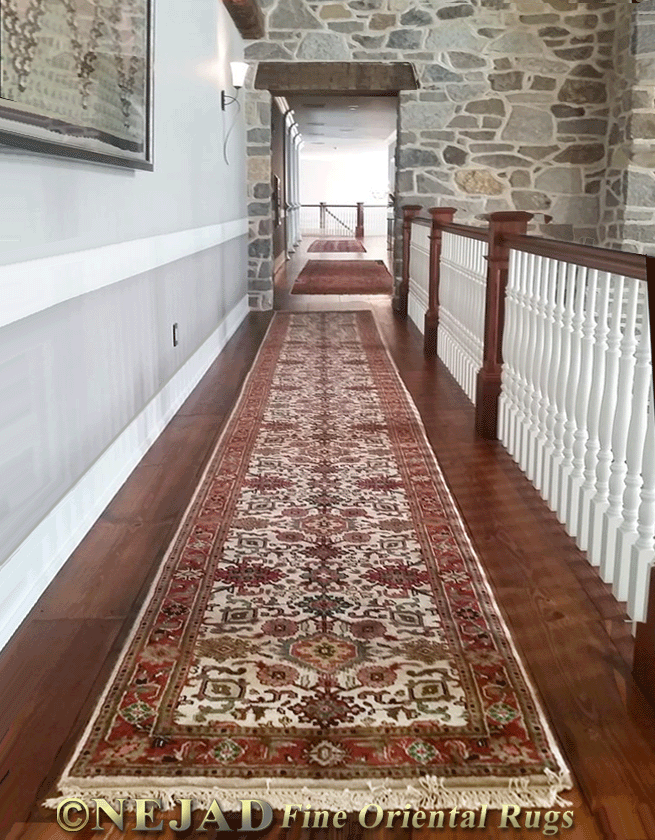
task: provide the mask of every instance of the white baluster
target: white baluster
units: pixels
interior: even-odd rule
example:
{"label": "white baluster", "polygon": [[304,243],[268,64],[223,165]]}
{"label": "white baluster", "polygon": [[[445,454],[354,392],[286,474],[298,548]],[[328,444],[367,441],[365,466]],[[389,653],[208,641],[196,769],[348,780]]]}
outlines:
{"label": "white baluster", "polygon": [[647,305],[645,295],[645,283],[640,283],[639,308],[641,319],[638,342],[635,354],[630,422],[627,435],[625,489],[623,495],[621,521],[617,535],[616,556],[617,560],[614,572],[614,593],[618,600],[627,600],[629,584],[631,549],[637,538],[637,522],[642,482],[642,462],[649,406],[648,401],[652,375],[650,336]]}
{"label": "white baluster", "polygon": [[538,430],[535,459],[535,485],[544,497],[545,478],[544,461],[544,454],[547,441],[547,419],[550,406],[549,382],[551,367],[553,360],[553,339],[557,262],[549,258],[544,268],[543,311],[543,347],[540,360],[537,357],[540,399],[537,414],[537,424]]}
{"label": "white baluster", "polygon": [[509,452],[509,434],[510,414],[513,409],[512,396],[516,377],[515,362],[515,345],[518,325],[517,304],[517,272],[518,252],[511,249],[509,259],[508,283],[506,297],[505,322],[502,347],[503,359],[501,394],[499,401],[499,438]]}
{"label": "white baluster", "polygon": [[579,373],[575,406],[575,428],[572,452],[572,469],[569,477],[568,496],[568,510],[566,516],[568,533],[573,537],[577,536],[581,487],[584,479],[584,460],[588,435],[587,414],[592,382],[594,331],[596,324],[596,298],[598,282],[598,271],[594,269],[587,273],[582,305],[584,319],[581,329]]}
{"label": "white baluster", "polygon": [[528,265],[526,304],[527,302],[527,343],[524,357],[522,359],[522,365],[524,372],[524,386],[522,396],[523,403],[522,407],[524,419],[522,430],[519,463],[522,470],[527,473],[529,456],[532,421],[531,412],[534,390],[533,373],[532,366],[536,337],[536,304],[538,277],[538,265],[541,258],[530,253]]}
{"label": "white baluster", "polygon": [[525,418],[523,412],[523,395],[526,385],[524,363],[528,343],[527,304],[527,287],[529,272],[529,254],[521,252],[519,266],[519,281],[517,291],[517,307],[518,323],[516,357],[517,362],[516,371],[517,372],[514,396],[515,409],[510,442],[511,447],[510,451],[517,463],[520,458],[522,431]]}
{"label": "white baluster", "polygon": [[518,464],[522,470],[526,472],[530,427],[530,409],[533,389],[531,361],[534,350],[535,334],[535,307],[534,303],[535,293],[535,263],[538,258],[534,254],[529,254],[526,270],[525,303],[525,339],[524,346],[520,359],[520,363],[522,371],[522,386],[520,396],[520,410],[521,416],[519,446],[517,453]]}
{"label": "white baluster", "polygon": [[640,496],[641,501],[638,512],[638,522],[637,527],[638,537],[632,548],[629,580],[627,613],[635,621],[645,621],[647,617],[647,610],[651,568],[655,560],[655,412],[653,394],[653,384],[651,378],[649,399],[648,422],[644,439],[642,476],[643,480]]}
{"label": "white baluster", "polygon": [[549,498],[553,509],[559,511],[561,505],[562,489],[562,467],[565,456],[564,442],[565,432],[565,425],[567,421],[567,387],[570,375],[571,339],[574,304],[576,265],[567,264],[565,281],[565,307],[562,322],[560,359],[557,384],[557,410],[555,419],[554,434],[555,450],[553,460],[553,469],[551,491]]}
{"label": "white baluster", "polygon": [[542,494],[552,510],[555,506],[555,501],[558,493],[557,472],[554,467],[556,459],[561,453],[561,440],[556,440],[556,428],[558,408],[558,386],[560,373],[563,335],[564,330],[563,321],[565,312],[566,264],[558,261],[556,270],[555,287],[555,305],[553,311],[552,342],[551,360],[548,373],[548,411],[546,421],[546,442],[543,459],[544,467],[543,489]]}
{"label": "white baluster", "polygon": [[595,491],[596,470],[600,445],[599,436],[599,428],[602,396],[605,379],[605,358],[607,350],[609,296],[610,292],[610,275],[606,272],[601,272],[598,278],[598,292],[597,317],[593,340],[593,353],[590,394],[588,403],[586,424],[588,435],[585,447],[584,464],[584,482],[581,488],[580,503],[577,530],[577,541],[580,548],[586,551],[588,543],[589,520],[592,497]]}
{"label": "white baluster", "polygon": [[619,374],[619,368],[624,288],[624,277],[619,275],[612,275],[611,290],[611,309],[605,368],[605,379],[600,411],[599,432],[599,447],[596,472],[596,487],[590,510],[588,546],[588,556],[592,565],[600,565],[602,557],[602,544],[603,518],[608,505],[609,481],[612,458],[612,430],[617,398],[617,386]]}
{"label": "white baluster", "polygon": [[539,433],[539,408],[542,397],[541,384],[541,369],[545,362],[544,357],[545,327],[545,302],[547,265],[542,257],[537,257],[534,266],[535,275],[533,289],[533,330],[534,334],[533,345],[529,356],[531,389],[531,402],[529,406],[529,419],[530,423],[528,439],[526,476],[534,483],[537,470],[537,441]]}
{"label": "white baluster", "polygon": [[635,362],[636,334],[636,318],[638,299],[639,281],[633,278],[626,278],[625,324],[620,349],[617,401],[612,426],[612,449],[613,457],[610,470],[608,506],[603,517],[602,557],[600,567],[601,576],[605,582],[613,581],[616,559],[616,539],[621,520],[623,494],[625,489],[627,438],[631,412],[633,379]]}
{"label": "white baluster", "polygon": [[565,402],[566,419],[564,424],[563,455],[561,470],[560,493],[557,510],[558,519],[568,528],[567,516],[569,508],[568,503],[569,481],[573,466],[573,445],[576,429],[576,399],[579,376],[582,333],[582,326],[584,319],[584,298],[587,271],[584,267],[578,266],[573,280],[575,292],[573,300],[574,304],[570,333],[570,353]]}

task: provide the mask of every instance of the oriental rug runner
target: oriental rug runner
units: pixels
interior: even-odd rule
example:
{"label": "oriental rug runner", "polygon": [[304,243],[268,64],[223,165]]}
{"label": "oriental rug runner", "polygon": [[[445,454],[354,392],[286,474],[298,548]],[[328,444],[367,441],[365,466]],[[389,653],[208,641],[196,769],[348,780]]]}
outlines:
{"label": "oriental rug runner", "polygon": [[314,240],[308,248],[308,252],[365,252],[366,250],[362,242],[356,239],[343,239],[339,240]]}
{"label": "oriental rug runner", "polygon": [[358,810],[372,802],[391,808],[501,806],[545,807],[563,803],[558,795],[571,781],[517,655],[429,444],[418,415],[381,340],[371,312],[277,313],[241,394],[167,554],[109,684],[58,787],[61,795],[82,798],[158,798],[168,808],[184,797],[206,806],[215,798],[227,809],[239,799],[261,798],[276,808],[294,802],[335,810]]}
{"label": "oriental rug runner", "polygon": [[392,277],[382,261],[374,260],[308,260],[298,277],[292,289],[292,294],[389,294],[392,289]]}

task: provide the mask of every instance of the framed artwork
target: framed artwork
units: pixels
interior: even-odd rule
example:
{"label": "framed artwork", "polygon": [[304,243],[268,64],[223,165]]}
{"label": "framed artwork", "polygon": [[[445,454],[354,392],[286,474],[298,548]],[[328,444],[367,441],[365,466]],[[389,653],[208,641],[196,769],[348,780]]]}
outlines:
{"label": "framed artwork", "polygon": [[152,82],[153,0],[0,0],[0,143],[32,151],[139,169],[152,170]]}

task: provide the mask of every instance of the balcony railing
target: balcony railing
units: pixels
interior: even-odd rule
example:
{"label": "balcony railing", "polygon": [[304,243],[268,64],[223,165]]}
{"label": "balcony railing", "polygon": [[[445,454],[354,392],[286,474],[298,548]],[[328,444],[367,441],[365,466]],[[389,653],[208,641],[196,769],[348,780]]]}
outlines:
{"label": "balcony railing", "polygon": [[655,422],[651,331],[655,305],[649,306],[649,295],[655,295],[655,258],[527,236],[528,212],[493,213],[484,228],[454,224],[454,209],[434,208],[427,219],[415,205],[403,210],[403,272],[394,307],[411,318],[423,333],[425,351],[439,356],[475,406],[476,430],[484,438],[498,438],[611,588],[617,600],[624,601],[635,632],[635,677],[655,701]]}
{"label": "balcony railing", "polygon": [[345,238],[361,238],[365,236],[387,236],[388,228],[388,207],[384,205],[368,205],[361,202],[356,204],[349,205],[337,204],[328,204],[323,202],[319,204],[304,204],[300,206],[300,233],[304,236],[331,236]]}

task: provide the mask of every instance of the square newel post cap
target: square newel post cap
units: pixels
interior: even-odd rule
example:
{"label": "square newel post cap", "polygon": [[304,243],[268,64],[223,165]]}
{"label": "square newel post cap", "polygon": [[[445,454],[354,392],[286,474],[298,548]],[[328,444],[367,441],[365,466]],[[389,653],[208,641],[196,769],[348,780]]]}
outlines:
{"label": "square newel post cap", "polygon": [[528,222],[532,219],[534,214],[524,211],[498,211],[485,215],[482,217],[495,222],[510,222],[523,221]]}
{"label": "square newel post cap", "polygon": [[503,229],[507,231],[522,233],[526,233],[528,223],[533,219],[534,214],[524,211],[498,211],[487,215],[486,217],[491,225],[498,229]]}
{"label": "square newel post cap", "polygon": [[408,204],[401,207],[403,214],[405,219],[412,218],[420,213],[424,208],[420,205],[414,205]]}
{"label": "square newel post cap", "polygon": [[429,212],[434,222],[445,224],[452,222],[458,208],[446,207],[434,207],[429,209]]}

